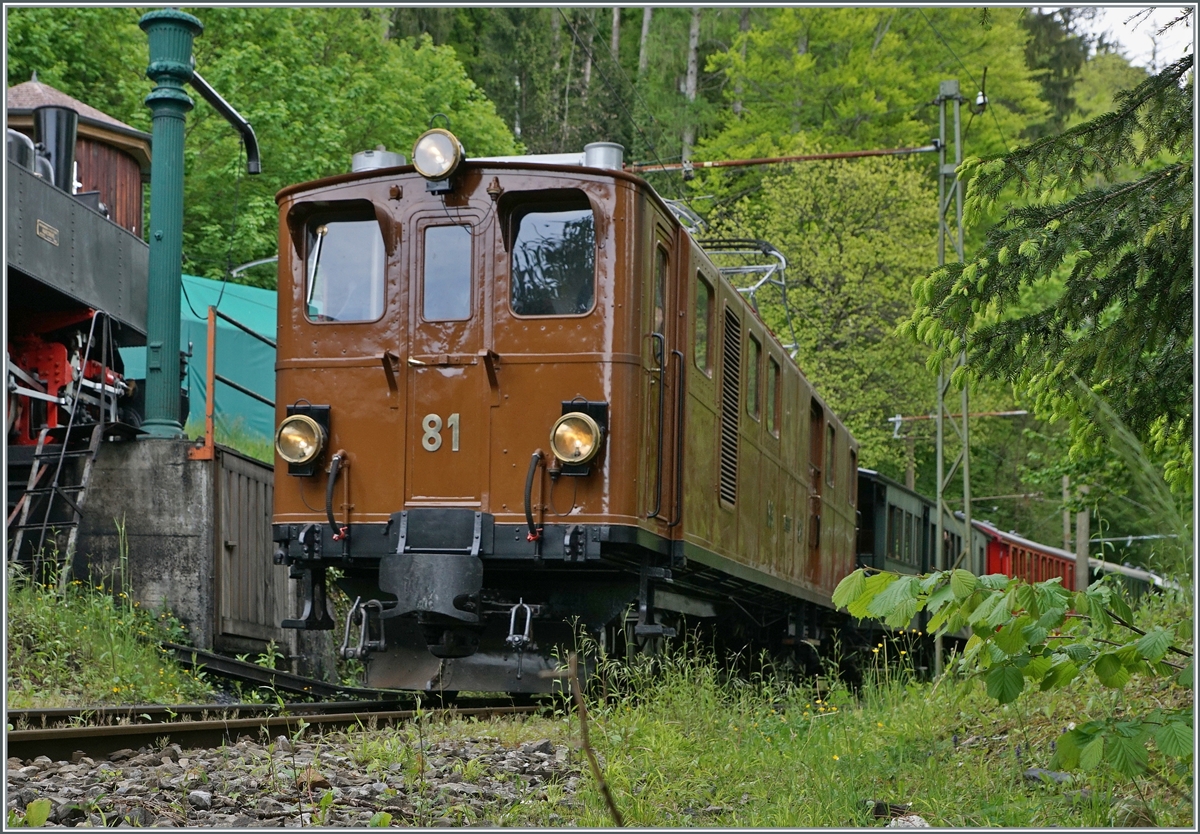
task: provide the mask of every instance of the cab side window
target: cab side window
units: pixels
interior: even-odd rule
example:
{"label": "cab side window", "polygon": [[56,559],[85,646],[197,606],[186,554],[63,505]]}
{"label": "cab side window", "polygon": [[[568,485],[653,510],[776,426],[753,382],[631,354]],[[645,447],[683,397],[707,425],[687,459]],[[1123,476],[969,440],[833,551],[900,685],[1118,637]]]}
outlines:
{"label": "cab side window", "polygon": [[757,420],[760,415],[760,372],[762,349],[761,345],[757,338],[751,335],[749,339],[750,350],[749,351],[747,371],[747,414]]}
{"label": "cab side window", "polygon": [[697,273],[695,320],[694,358],[696,367],[708,376],[712,374],[711,343],[710,335],[712,330],[713,292],[711,284],[699,273]]}
{"label": "cab side window", "polygon": [[386,259],[383,236],[379,225],[373,216],[361,217],[343,217],[312,218],[306,225],[305,293],[307,319],[317,322],[354,322],[375,321],[383,315]]}

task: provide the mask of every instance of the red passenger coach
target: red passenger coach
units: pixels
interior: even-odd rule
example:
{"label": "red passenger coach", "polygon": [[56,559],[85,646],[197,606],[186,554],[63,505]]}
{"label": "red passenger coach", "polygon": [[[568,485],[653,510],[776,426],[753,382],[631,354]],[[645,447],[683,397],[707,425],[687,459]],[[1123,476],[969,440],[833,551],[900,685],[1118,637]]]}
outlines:
{"label": "red passenger coach", "polygon": [[1062,577],[1064,588],[1075,589],[1075,553],[1034,542],[1011,533],[1006,533],[985,522],[975,521],[973,527],[987,538],[987,573],[1017,577],[1032,583],[1041,582],[1056,577]]}

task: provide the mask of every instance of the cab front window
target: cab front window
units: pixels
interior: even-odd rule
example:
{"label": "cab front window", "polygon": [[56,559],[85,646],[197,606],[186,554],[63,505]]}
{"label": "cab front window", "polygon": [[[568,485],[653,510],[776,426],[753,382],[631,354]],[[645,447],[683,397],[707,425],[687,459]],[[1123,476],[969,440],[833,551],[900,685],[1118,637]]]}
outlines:
{"label": "cab front window", "polygon": [[508,212],[506,235],[511,242],[510,299],[513,313],[523,316],[574,316],[586,314],[592,309],[595,300],[596,226],[592,209],[585,195],[568,191],[566,195],[543,201],[532,199],[523,200]]}
{"label": "cab front window", "polygon": [[360,322],[378,320],[383,314],[386,258],[383,237],[378,223],[372,216],[311,219],[306,225],[307,255],[305,261],[305,307],[308,320],[318,322]]}

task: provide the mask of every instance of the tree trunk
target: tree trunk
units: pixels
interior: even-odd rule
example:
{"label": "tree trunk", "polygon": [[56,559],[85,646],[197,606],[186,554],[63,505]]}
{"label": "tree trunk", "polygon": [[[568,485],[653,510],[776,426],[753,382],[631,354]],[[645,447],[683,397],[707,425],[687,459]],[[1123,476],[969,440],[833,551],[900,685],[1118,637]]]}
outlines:
{"label": "tree trunk", "polygon": [[[697,95],[698,77],[698,52],[701,9],[693,6],[689,38],[687,61],[687,72],[685,84],[685,94],[689,105],[694,103]],[[689,112],[683,134],[682,158],[685,163],[690,162],[692,149],[695,139],[695,126],[693,120],[693,114]]]}
{"label": "tree trunk", "polygon": [[592,23],[593,10],[589,9],[584,14],[587,25],[581,25],[577,28],[584,30],[578,33],[581,40],[580,47],[583,52],[584,62],[582,74],[581,108],[586,108],[593,65],[591,43],[592,45],[594,27]]}
{"label": "tree trunk", "polygon": [[643,12],[643,17],[639,48],[638,71],[639,78],[645,74],[648,68],[648,53],[647,49],[648,37],[652,13],[652,8],[646,7]]}
{"label": "tree trunk", "polygon": [[612,11],[612,20],[610,50],[614,61],[619,65],[620,25],[621,7],[614,7]]}
{"label": "tree trunk", "polygon": [[[734,86],[734,101],[732,106],[732,110],[735,116],[740,116],[742,112],[743,108],[742,94],[743,90],[741,78],[739,77]],[[750,29],[750,8],[741,8],[739,18],[739,32],[745,35]],[[746,43],[744,37],[739,48],[740,57],[744,61],[746,57]]]}
{"label": "tree trunk", "polygon": [[554,56],[553,70],[556,74],[560,69],[560,40],[562,17],[562,13],[555,7],[550,10],[551,24],[551,49]]}

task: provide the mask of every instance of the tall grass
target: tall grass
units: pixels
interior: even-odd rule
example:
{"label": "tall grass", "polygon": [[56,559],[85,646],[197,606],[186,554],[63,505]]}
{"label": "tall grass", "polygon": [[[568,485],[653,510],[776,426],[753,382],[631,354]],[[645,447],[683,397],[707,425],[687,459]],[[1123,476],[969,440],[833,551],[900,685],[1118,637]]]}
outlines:
{"label": "tall grass", "polygon": [[[777,678],[768,670],[743,680],[729,674],[693,646],[624,667],[601,659],[607,695],[593,687],[591,739],[604,761],[605,777],[628,826],[839,827],[877,824],[867,800],[913,805],[911,810],[936,826],[1092,827],[1122,824],[1122,800],[1144,802],[1159,825],[1190,825],[1192,809],[1170,791],[1099,770],[1066,785],[1035,783],[1024,775],[1028,768],[1049,766],[1057,736],[1082,715],[1118,714],[1163,696],[1154,682],[1119,693],[1090,682],[1074,690],[1031,694],[1013,705],[996,706],[977,680],[944,677],[934,683],[921,681],[910,654],[874,655],[860,690],[854,693],[834,677],[821,678],[821,687]],[[589,781],[579,825],[612,824],[599,791]],[[1171,616],[1160,599],[1147,617]]]}
{"label": "tall grass", "polygon": [[124,590],[116,590],[103,581],[69,580],[61,590],[54,579],[40,583],[15,566],[9,566],[6,634],[8,706],[14,708],[143,703],[172,704],[212,700],[212,690],[200,675],[180,669],[157,646],[161,640],[184,641],[187,635],[179,621],[165,610],[147,611]]}

